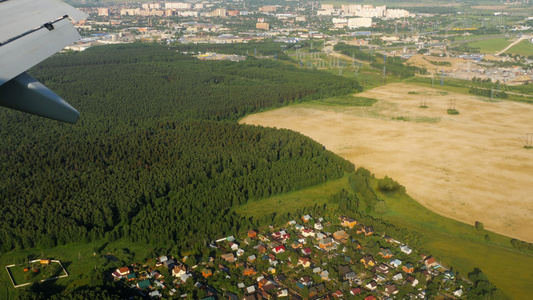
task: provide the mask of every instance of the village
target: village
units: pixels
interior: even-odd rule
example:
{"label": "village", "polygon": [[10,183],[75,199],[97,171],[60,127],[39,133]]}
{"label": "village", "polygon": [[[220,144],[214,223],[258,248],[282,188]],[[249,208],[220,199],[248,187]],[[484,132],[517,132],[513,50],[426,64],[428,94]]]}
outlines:
{"label": "village", "polygon": [[355,219],[343,216],[330,220],[304,215],[297,221],[292,219],[282,228],[268,227],[244,232],[240,235],[222,238],[202,249],[202,255],[179,257],[165,255],[139,263],[112,270],[112,277],[144,296],[155,298],[166,297],[188,299],[363,299],[423,299],[439,295],[450,299],[464,297],[472,284],[428,254],[424,254],[381,232],[375,232],[373,227],[358,223]]}

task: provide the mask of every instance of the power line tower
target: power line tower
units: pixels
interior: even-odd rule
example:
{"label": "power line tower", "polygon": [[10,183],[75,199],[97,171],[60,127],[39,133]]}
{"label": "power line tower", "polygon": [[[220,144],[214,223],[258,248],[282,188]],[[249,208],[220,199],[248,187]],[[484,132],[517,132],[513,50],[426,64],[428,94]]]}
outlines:
{"label": "power line tower", "polygon": [[385,84],[386,71],[386,67],[384,65],[383,70],[382,84]]}

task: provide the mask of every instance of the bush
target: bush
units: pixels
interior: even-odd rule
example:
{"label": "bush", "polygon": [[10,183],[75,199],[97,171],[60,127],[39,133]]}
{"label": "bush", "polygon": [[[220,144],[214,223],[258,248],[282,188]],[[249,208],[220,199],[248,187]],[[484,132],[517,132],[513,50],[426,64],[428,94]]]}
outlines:
{"label": "bush", "polygon": [[401,192],[405,192],[405,188],[397,182],[387,176],[385,176],[385,178],[378,180],[378,187],[380,191],[388,193],[395,193],[399,191]]}

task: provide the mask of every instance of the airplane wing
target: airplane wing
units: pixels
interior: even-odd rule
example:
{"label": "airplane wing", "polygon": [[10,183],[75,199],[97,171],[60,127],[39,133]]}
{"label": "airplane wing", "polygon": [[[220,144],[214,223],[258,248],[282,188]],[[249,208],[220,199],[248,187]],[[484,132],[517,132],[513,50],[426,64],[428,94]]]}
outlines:
{"label": "airplane wing", "polygon": [[53,92],[25,72],[28,69],[69,45],[80,39],[80,35],[74,27],[70,20],[78,21],[87,18],[86,14],[58,0],[0,0],[0,105],[37,115],[65,122],[76,123],[79,117],[79,112]]}

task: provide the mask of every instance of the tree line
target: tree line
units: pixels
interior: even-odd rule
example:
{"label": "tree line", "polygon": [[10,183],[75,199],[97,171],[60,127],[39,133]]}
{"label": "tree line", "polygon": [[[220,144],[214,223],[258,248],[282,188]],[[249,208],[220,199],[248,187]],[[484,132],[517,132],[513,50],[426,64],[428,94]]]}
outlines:
{"label": "tree line", "polygon": [[5,109],[1,109],[0,186],[0,251],[36,247],[48,248],[69,243],[124,238],[137,242],[169,245],[181,249],[229,233],[249,224],[249,219],[228,212],[230,208],[250,200],[300,189],[337,178],[354,169],[352,164],[328,151],[321,145],[293,131],[272,129],[238,124],[234,121],[246,113],[319,97],[347,93],[358,87],[356,82],[313,70],[303,70],[278,62],[263,60],[249,60],[240,63],[198,61],[164,46],[135,44],[128,45],[95,47],[81,53],[54,56],[30,71],[36,77],[82,112],[79,122],[73,126]]}

